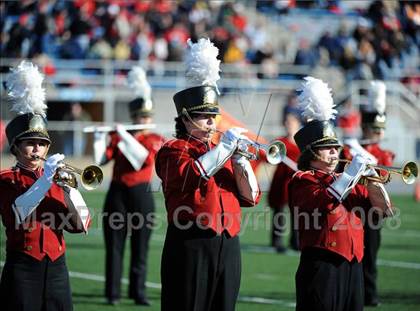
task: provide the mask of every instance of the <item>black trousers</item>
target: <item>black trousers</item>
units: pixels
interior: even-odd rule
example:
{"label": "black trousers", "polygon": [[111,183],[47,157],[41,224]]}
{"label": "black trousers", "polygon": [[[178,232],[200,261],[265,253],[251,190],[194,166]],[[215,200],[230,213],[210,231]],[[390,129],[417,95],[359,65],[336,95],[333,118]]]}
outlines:
{"label": "black trousers", "polygon": [[297,311],[359,311],[363,310],[363,281],[362,264],[357,262],[355,259],[351,262],[340,256],[327,250],[312,248],[303,250],[301,255],[300,262],[296,275],[296,299],[297,303],[296,308]]}
{"label": "black trousers", "polygon": [[187,230],[178,229],[173,225],[169,224],[163,251],[161,265],[161,280],[162,284],[161,305],[161,310],[205,311],[205,310],[234,311],[240,285],[241,271],[240,245],[238,236],[232,238],[226,233],[217,236],[212,230],[204,230],[194,227]]}
{"label": "black trousers", "polygon": [[103,222],[104,234],[106,250],[106,275],[105,296],[110,299],[119,299],[121,296],[121,282],[123,263],[124,246],[128,235],[130,239],[131,256],[129,275],[129,297],[135,299],[146,298],[145,286],[147,269],[147,259],[149,243],[153,224],[153,213],[155,208],[152,194],[150,190],[149,184],[142,184],[130,187],[115,183],[112,183],[106,197],[104,209]]}
{"label": "black trousers", "polygon": [[2,310],[13,311],[53,311],[57,310],[64,311],[73,310],[69,277],[64,255],[53,262],[47,257],[40,261],[37,260],[24,253],[16,252],[7,253],[5,264],[3,268],[0,285],[0,306]]}
{"label": "black trousers", "polygon": [[[271,246],[276,247],[284,247],[284,243],[283,238],[285,234],[285,228],[286,222],[285,215],[285,211],[286,205],[281,208],[273,208],[272,220],[271,241]],[[290,226],[290,234],[289,245],[291,249],[297,250],[299,249],[298,230],[295,226],[294,217],[293,213],[291,213],[290,216],[291,221]]]}
{"label": "black trousers", "polygon": [[365,302],[368,304],[375,302],[378,302],[377,281],[377,267],[376,263],[381,239],[381,228],[372,228],[367,225],[364,228],[364,243],[365,245],[363,261],[362,260],[363,266],[364,281],[365,291]]}

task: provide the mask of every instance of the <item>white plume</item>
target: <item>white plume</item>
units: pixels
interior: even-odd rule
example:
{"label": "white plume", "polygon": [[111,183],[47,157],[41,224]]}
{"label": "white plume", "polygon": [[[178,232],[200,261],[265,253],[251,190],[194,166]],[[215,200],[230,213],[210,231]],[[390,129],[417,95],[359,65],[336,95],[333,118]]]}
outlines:
{"label": "white plume", "polygon": [[370,82],[370,86],[368,94],[369,102],[369,104],[367,110],[370,111],[375,111],[379,113],[379,114],[383,114],[385,113],[386,105],[386,86],[383,81],[376,80]]}
{"label": "white plume", "polygon": [[338,112],[334,109],[335,105],[332,98],[331,89],[327,86],[329,85],[321,80],[308,76],[303,79],[305,80],[302,84],[302,88],[297,91],[301,91],[301,92],[298,98],[299,103],[298,106],[303,112],[302,114],[306,119],[307,121],[316,120],[323,121],[333,119],[335,119],[335,114]]}
{"label": "white plume", "polygon": [[147,100],[151,100],[151,92],[152,92],[150,84],[148,82],[146,74],[144,70],[139,66],[134,66],[130,72],[128,74],[127,79],[127,83],[130,88],[134,91],[137,97],[141,97]]}
{"label": "white plume", "polygon": [[202,38],[196,43],[192,43],[191,39],[188,40],[189,50],[186,56],[186,64],[187,68],[186,72],[186,76],[189,82],[195,86],[204,85],[210,85],[218,88],[216,83],[220,78],[219,72],[220,70],[220,62],[217,58],[219,51],[209,39]]}
{"label": "white plume", "polygon": [[16,67],[11,69],[11,73],[8,75],[6,83],[7,93],[12,103],[11,111],[14,111],[20,114],[30,113],[39,114],[45,117],[47,106],[45,103],[45,89],[43,89],[42,84],[44,77],[39,71],[37,66],[36,66],[30,62],[24,60]]}

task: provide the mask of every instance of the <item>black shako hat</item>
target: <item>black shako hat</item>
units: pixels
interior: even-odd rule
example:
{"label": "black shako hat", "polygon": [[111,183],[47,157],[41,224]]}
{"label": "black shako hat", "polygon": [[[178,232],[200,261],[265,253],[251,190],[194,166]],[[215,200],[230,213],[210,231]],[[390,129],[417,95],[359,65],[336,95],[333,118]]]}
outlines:
{"label": "black shako hat", "polygon": [[368,100],[367,105],[361,105],[360,107],[362,119],[362,126],[367,127],[383,129],[386,127],[386,112],[385,114],[386,106],[386,86],[384,82],[379,80],[375,80],[369,82],[368,96]]}
{"label": "black shako hat", "polygon": [[176,93],[173,97],[177,112],[179,117],[180,116],[193,113],[198,114],[211,114],[216,115],[220,114],[220,111],[218,101],[218,96],[216,87],[208,85],[203,85],[185,89]]}
{"label": "black shako hat", "polygon": [[129,110],[130,116],[131,118],[140,117],[148,117],[152,116],[154,112],[151,100],[146,100],[146,99],[142,97],[138,97],[129,102]]}
{"label": "black shako hat", "polygon": [[329,121],[314,120],[305,124],[294,136],[295,141],[299,148],[301,152],[308,150],[311,148],[328,147],[342,147],[338,140],[335,132],[334,125]]}
{"label": "black shako hat", "polygon": [[310,151],[315,148],[324,147],[342,147],[338,140],[333,123],[330,120],[334,118],[337,112],[334,108],[334,104],[330,87],[329,89],[328,84],[319,79],[308,76],[303,79],[303,81],[298,98],[298,107],[303,111],[302,114],[308,121],[303,126],[294,136],[294,138],[301,152]]}
{"label": "black shako hat", "polygon": [[44,117],[39,114],[25,113],[26,114],[19,115],[10,121],[6,127],[6,135],[8,139],[9,145],[12,146],[16,141],[26,139],[41,139],[51,143],[51,141],[47,129],[47,121]]}
{"label": "black shako hat", "polygon": [[361,110],[362,118],[362,126],[364,127],[368,127],[384,129],[386,128],[386,115],[384,112],[383,114],[376,112],[369,111],[365,111]]}

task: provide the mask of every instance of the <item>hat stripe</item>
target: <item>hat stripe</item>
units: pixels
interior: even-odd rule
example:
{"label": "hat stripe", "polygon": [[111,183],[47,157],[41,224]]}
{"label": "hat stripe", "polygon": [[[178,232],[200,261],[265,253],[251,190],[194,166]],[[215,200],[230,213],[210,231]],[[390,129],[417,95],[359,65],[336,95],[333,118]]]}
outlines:
{"label": "hat stripe", "polygon": [[[333,140],[337,142],[336,144],[341,146],[341,145],[338,141],[336,137],[331,136],[327,136],[322,138],[310,143],[311,144],[306,145],[305,149],[308,150],[309,150],[313,147],[317,147],[315,146],[319,143],[325,142],[323,141]],[[322,145],[318,146],[321,147],[322,147]]]}
{"label": "hat stripe", "polygon": [[201,109],[203,108],[218,107],[218,104],[216,103],[207,103],[209,104],[205,104],[191,107],[185,110],[189,112],[190,111]]}

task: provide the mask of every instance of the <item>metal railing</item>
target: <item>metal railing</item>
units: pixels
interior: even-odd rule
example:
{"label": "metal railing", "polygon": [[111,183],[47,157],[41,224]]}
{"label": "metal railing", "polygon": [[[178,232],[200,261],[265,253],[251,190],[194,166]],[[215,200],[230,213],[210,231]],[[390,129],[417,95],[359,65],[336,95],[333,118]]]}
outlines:
{"label": "metal railing", "polygon": [[[150,82],[154,88],[171,89],[177,89],[185,86],[185,65],[181,62],[142,62],[127,60],[127,61],[93,60],[88,59],[76,60],[56,60],[50,61],[55,70],[53,74],[46,76],[46,84],[58,87],[62,85],[73,87],[82,85],[90,87],[99,88],[118,87],[125,86],[125,76],[130,69],[136,65],[142,66],[146,71]],[[262,88],[267,89],[279,87],[280,81],[284,83],[292,77],[299,77],[310,74],[312,68],[308,66],[299,66],[288,63],[280,63],[277,71],[271,73],[272,78],[268,78],[261,79],[257,77],[264,74],[264,66],[242,63],[240,64],[221,64],[220,88],[232,88],[237,89],[248,88]],[[16,66],[22,59],[17,59],[3,58],[1,64],[4,73],[6,68]],[[36,58],[32,62],[37,63]],[[4,80],[3,73],[1,78]]]}
{"label": "metal railing", "polygon": [[[56,67],[56,74],[47,77],[47,100],[68,102],[77,101],[89,102],[94,101],[101,102],[103,114],[99,120],[107,123],[125,120],[117,119],[116,114],[120,117],[122,109],[118,110],[117,104],[132,99],[132,93],[126,86],[125,75],[132,66],[140,63],[133,61],[122,62],[114,61],[82,60],[78,61],[70,60],[58,60],[53,62]],[[276,124],[275,128],[265,128],[263,134],[270,136],[277,132],[281,133],[277,116],[287,94],[300,84],[300,76],[310,74],[308,67],[285,65],[279,67],[284,75],[290,75],[291,79],[258,79],[259,66],[244,66],[222,65],[222,78],[219,85],[220,89],[246,96],[253,93],[282,94],[277,100],[276,107],[268,113],[266,120],[268,124]],[[420,134],[420,114],[419,97],[400,83],[387,81],[389,97],[388,104],[394,108],[393,114],[397,119],[402,120],[403,130],[395,129],[391,134],[404,133],[406,139],[398,138],[399,150],[406,150],[401,153],[401,157],[412,158],[415,153],[412,146],[406,148],[406,145],[414,145]],[[184,65],[180,63],[165,63],[162,71],[154,71],[152,63],[142,64],[148,72],[148,78],[159,103],[170,103],[175,90],[180,90],[186,86],[184,69]],[[80,122],[67,123],[58,122],[50,122],[50,130],[60,132],[73,132],[73,150],[76,157],[87,151],[81,147],[86,135],[82,133],[83,126],[88,125]],[[173,130],[173,112],[166,107],[159,107],[157,114],[161,114],[157,121],[163,135],[170,136]],[[366,81],[354,81],[350,86],[351,96],[355,105],[361,102],[360,89],[366,89]],[[2,59],[1,67],[8,67],[16,65],[20,60],[14,59]],[[8,120],[10,115],[2,100],[2,119]],[[344,90],[334,89],[335,94],[345,93]],[[5,75],[1,73],[0,78],[4,81]],[[263,105],[262,100],[258,104]]]}

